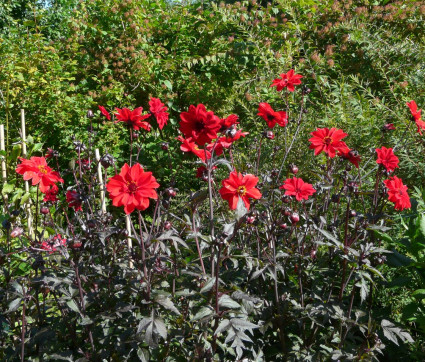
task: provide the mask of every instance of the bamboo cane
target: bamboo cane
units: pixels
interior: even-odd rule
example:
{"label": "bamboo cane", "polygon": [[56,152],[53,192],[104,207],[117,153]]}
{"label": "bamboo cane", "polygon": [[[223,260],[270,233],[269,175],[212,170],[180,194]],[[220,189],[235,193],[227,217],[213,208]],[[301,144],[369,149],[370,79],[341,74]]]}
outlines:
{"label": "bamboo cane", "polygon": [[[5,151],[5,142],[4,125],[0,125],[0,149],[1,151]],[[3,183],[6,183],[7,181],[6,166],[6,158],[4,155],[2,158],[1,165],[2,173],[2,177]]]}
{"label": "bamboo cane", "polygon": [[95,149],[95,156],[98,163],[97,168],[98,177],[99,181],[100,189],[101,207],[101,211],[103,214],[106,213],[106,209],[105,196],[104,186],[102,174],[102,170],[100,162],[100,156],[99,149]]}
{"label": "bamboo cane", "polygon": [[128,251],[129,261],[128,261],[130,269],[131,268],[133,268],[133,262],[131,257],[132,247],[132,241],[131,237],[132,235],[131,228],[131,224],[130,215],[126,215],[126,227],[127,233],[128,239],[127,237]]}
{"label": "bamboo cane", "polygon": [[[3,184],[7,183],[6,163],[6,156],[2,156],[1,164],[2,174],[2,178]],[[0,125],[0,149],[1,151],[5,151],[5,140],[4,125]],[[5,204],[3,209],[5,213],[7,210],[7,206],[8,196],[9,195],[5,194],[3,195]]]}
{"label": "bamboo cane", "polygon": [[[22,144],[22,155],[24,158],[27,157],[26,136],[25,117],[25,113],[24,109],[21,109],[21,122]],[[32,227],[33,219],[31,209],[31,199],[29,198],[27,203],[26,204],[27,214],[28,234],[31,238],[33,235],[33,225]],[[29,187],[29,182],[25,180],[25,192],[28,193],[30,192]]]}

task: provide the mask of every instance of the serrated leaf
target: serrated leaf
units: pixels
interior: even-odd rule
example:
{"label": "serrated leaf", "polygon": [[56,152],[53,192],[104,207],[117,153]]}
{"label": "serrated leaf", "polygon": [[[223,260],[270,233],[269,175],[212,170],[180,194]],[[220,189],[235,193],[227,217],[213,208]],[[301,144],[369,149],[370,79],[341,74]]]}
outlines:
{"label": "serrated leaf", "polygon": [[155,318],[153,323],[155,328],[155,332],[157,332],[165,341],[167,338],[167,330],[165,324],[162,319],[158,318]]}
{"label": "serrated leaf", "polygon": [[220,297],[219,302],[219,306],[225,308],[234,309],[238,309],[241,307],[240,304],[235,301],[229,296],[225,294],[224,294]]}
{"label": "serrated leaf", "polygon": [[66,303],[70,309],[77,313],[80,313],[80,311],[76,303],[72,298],[70,301],[69,299]]}
{"label": "serrated leaf", "polygon": [[162,295],[158,295],[155,300],[157,303],[161,305],[165,308],[172,311],[178,315],[180,315],[180,313],[173,303],[170,298],[167,297]]}
{"label": "serrated leaf", "polygon": [[20,304],[21,304],[22,298],[17,298],[9,303],[8,310],[7,309],[6,314],[11,313],[15,311],[19,308]]}
{"label": "serrated leaf", "polygon": [[201,288],[200,292],[202,293],[207,292],[212,289],[213,285],[215,284],[216,278],[214,277],[212,278],[210,278],[206,284]]}
{"label": "serrated leaf", "polygon": [[260,327],[248,321],[238,318],[232,318],[230,321],[233,327],[239,330],[242,330],[259,328]]}
{"label": "serrated leaf", "polygon": [[255,271],[250,278],[250,282],[251,281],[257,278],[262,274],[263,274],[263,273],[267,267],[265,267],[261,269]]}
{"label": "serrated leaf", "polygon": [[150,358],[148,350],[144,349],[143,349],[139,347],[137,351],[137,354],[140,360],[140,361],[145,362],[149,362]]}
{"label": "serrated leaf", "polygon": [[226,319],[221,321],[214,334],[214,335],[218,335],[218,334],[227,330],[230,326],[230,321]]}
{"label": "serrated leaf", "polygon": [[194,321],[200,320],[210,316],[214,314],[214,310],[212,308],[208,307],[204,307],[191,319]]}

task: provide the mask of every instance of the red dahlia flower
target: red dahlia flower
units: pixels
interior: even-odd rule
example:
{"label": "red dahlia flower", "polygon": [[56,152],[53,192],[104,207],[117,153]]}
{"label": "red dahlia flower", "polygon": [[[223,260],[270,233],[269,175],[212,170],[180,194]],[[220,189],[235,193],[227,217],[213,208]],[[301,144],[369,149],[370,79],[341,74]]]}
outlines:
{"label": "red dahlia flower", "polygon": [[222,119],[220,119],[221,129],[222,130],[224,131],[225,130],[236,124],[239,124],[238,120],[238,116],[234,114],[232,114],[227,117],[228,118]]}
{"label": "red dahlia flower", "polygon": [[220,137],[218,142],[225,148],[229,148],[233,143],[234,142],[238,140],[242,137],[244,137],[250,133],[248,132],[244,132],[241,130],[234,130],[234,134],[226,134],[226,136]]}
{"label": "red dahlia flower", "polygon": [[82,211],[82,204],[83,200],[81,196],[77,191],[69,190],[66,194],[66,200],[68,204],[69,207],[73,207],[75,211]]}
{"label": "red dahlia flower", "polygon": [[98,107],[102,114],[103,115],[109,120],[111,120],[111,117],[109,113],[105,108],[105,107],[99,105]]}
{"label": "red dahlia flower", "polygon": [[312,138],[309,139],[310,143],[309,148],[315,150],[314,154],[317,155],[321,153],[322,151],[328,154],[330,158],[334,158],[337,150],[338,152],[345,153],[349,151],[348,146],[341,140],[349,134],[344,133],[342,130],[334,128],[329,129],[327,128],[319,128],[315,131],[311,132]]}
{"label": "red dahlia flower", "polygon": [[348,148],[340,151],[339,150],[338,156],[339,156],[347,160],[354,165],[355,165],[356,168],[359,168],[359,164],[361,160],[361,158],[358,152],[354,150],[351,150]]}
{"label": "red dahlia flower", "polygon": [[222,181],[222,187],[219,191],[222,198],[228,201],[230,209],[234,210],[237,206],[240,197],[244,203],[248,211],[250,207],[249,198],[260,199],[262,195],[259,190],[255,187],[258,182],[258,177],[251,174],[248,174],[244,176],[238,172],[234,171],[230,173],[229,178]]}
{"label": "red dahlia flower", "polygon": [[32,179],[32,185],[39,185],[39,188],[42,193],[46,193],[51,187],[56,186],[55,183],[59,182],[63,183],[65,181],[60,177],[58,172],[54,171],[48,166],[45,157],[38,157],[32,156],[29,160],[27,159],[20,158],[21,162],[16,168],[16,172],[23,175],[23,179],[26,181]]}
{"label": "red dahlia flower", "polygon": [[206,156],[208,160],[209,159],[211,158],[211,154],[208,150],[206,153],[204,149],[200,149],[196,143],[190,138],[185,139],[181,136],[177,137],[177,140],[181,141],[182,143],[180,147],[181,151],[186,152],[191,152],[197,156],[204,162],[206,161]]}
{"label": "red dahlia flower", "polygon": [[274,128],[277,122],[277,124],[282,127],[286,126],[288,122],[287,117],[287,115],[285,111],[274,111],[270,105],[267,103],[263,102],[259,104],[259,108],[258,109],[259,113],[257,115],[263,118],[267,123],[269,128]]}
{"label": "red dahlia flower", "polygon": [[418,110],[418,108],[416,103],[413,99],[412,101],[406,103],[406,104],[409,108],[412,116],[415,120],[416,121],[421,119],[421,109]]}
{"label": "red dahlia flower", "polygon": [[392,148],[381,147],[381,149],[376,149],[376,151],[378,155],[377,164],[382,164],[388,172],[393,172],[395,168],[398,168],[399,159],[398,158],[393,152]]}
{"label": "red dahlia flower", "polygon": [[57,197],[58,192],[59,190],[57,186],[55,185],[54,185],[48,190],[47,190],[43,199],[44,202],[56,202],[60,200]]}
{"label": "red dahlia flower", "polygon": [[138,107],[132,111],[127,108],[120,109],[116,108],[117,112],[119,112],[115,114],[117,120],[113,123],[124,122],[130,127],[137,131],[141,128],[145,129],[146,131],[150,131],[151,124],[142,120],[149,118],[151,114],[142,115],[143,107]]}
{"label": "red dahlia flower", "polygon": [[152,97],[149,102],[150,110],[150,111],[155,117],[157,121],[160,130],[161,129],[162,130],[165,125],[166,125],[169,118],[169,113],[166,112],[168,109],[161,101],[160,99]]}
{"label": "red dahlia flower", "polygon": [[389,201],[394,202],[396,210],[402,210],[406,208],[411,208],[410,198],[407,192],[407,186],[403,185],[402,180],[396,176],[394,176],[389,179],[384,181],[385,186],[388,188]]}
{"label": "red dahlia flower", "polygon": [[122,168],[120,173],[109,179],[106,188],[109,192],[109,196],[112,200],[113,205],[118,207],[123,206],[126,214],[133,213],[134,209],[145,210],[149,205],[149,198],[157,199],[158,195],[154,189],[160,186],[156,181],[151,172],[145,172],[140,164],[136,164],[131,167],[126,163]]}
{"label": "red dahlia flower", "polygon": [[220,119],[211,111],[207,112],[205,106],[201,103],[196,106],[190,105],[188,112],[183,112],[179,115],[181,119],[180,124],[180,130],[186,138],[192,138],[198,145],[202,146],[209,142],[217,137],[217,132],[221,129]]}
{"label": "red dahlia flower", "polygon": [[272,84],[271,87],[277,86],[276,87],[278,92],[279,91],[283,90],[283,88],[287,88],[289,92],[294,92],[295,88],[294,89],[294,85],[300,85],[301,83],[301,79],[303,76],[299,74],[295,74],[294,70],[292,68],[288,73],[284,73],[280,74],[280,78],[274,79]]}
{"label": "red dahlia flower", "polygon": [[305,182],[300,178],[293,177],[285,180],[284,184],[279,189],[285,189],[285,196],[295,196],[298,202],[303,199],[307,200],[309,196],[313,195],[316,191],[311,184]]}
{"label": "red dahlia flower", "polygon": [[410,108],[410,109],[412,117],[414,118],[417,128],[418,133],[421,135],[422,135],[422,130],[425,130],[425,123],[421,118],[421,109],[418,110],[418,108],[416,102],[413,100],[405,104]]}

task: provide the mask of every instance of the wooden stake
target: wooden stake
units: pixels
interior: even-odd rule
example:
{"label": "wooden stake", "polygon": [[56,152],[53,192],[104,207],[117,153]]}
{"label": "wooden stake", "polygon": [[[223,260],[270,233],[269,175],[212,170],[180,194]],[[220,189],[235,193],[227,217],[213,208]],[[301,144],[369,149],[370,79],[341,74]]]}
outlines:
{"label": "wooden stake", "polygon": [[[0,149],[1,151],[5,151],[5,142],[4,125],[0,125]],[[2,177],[3,183],[6,183],[7,181],[6,166],[6,156],[3,156],[2,158],[1,165],[2,173]]]}
{"label": "wooden stake", "polygon": [[132,246],[132,240],[131,238],[132,234],[131,229],[131,225],[130,214],[128,215],[126,215],[126,228],[128,237],[127,239],[128,249],[129,263],[129,267],[132,268],[133,268],[133,262],[131,258]]}
{"label": "wooden stake", "polygon": [[106,213],[106,209],[105,196],[104,186],[102,174],[102,167],[100,161],[100,156],[99,149],[95,149],[95,157],[98,163],[97,170],[100,188],[101,206],[101,211],[103,214]]}
{"label": "wooden stake", "polygon": [[[25,113],[24,109],[21,109],[21,122],[22,144],[22,154],[23,158],[27,158],[26,136],[25,117]],[[31,238],[33,235],[33,228],[32,224],[33,220],[31,209],[31,199],[29,198],[27,203],[26,204],[27,214],[28,234]],[[28,193],[30,192],[29,187],[29,182],[25,180],[25,192]]]}

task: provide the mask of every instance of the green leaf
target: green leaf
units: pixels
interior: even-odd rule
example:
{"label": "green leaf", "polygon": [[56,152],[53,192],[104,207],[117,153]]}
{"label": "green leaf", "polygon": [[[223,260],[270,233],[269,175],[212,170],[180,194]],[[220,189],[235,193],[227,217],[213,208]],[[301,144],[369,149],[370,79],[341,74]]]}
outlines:
{"label": "green leaf", "polygon": [[419,289],[412,293],[412,297],[413,296],[416,298],[420,299],[424,299],[425,297],[425,289]]}
{"label": "green leaf", "polygon": [[235,301],[229,296],[225,294],[224,294],[220,297],[219,302],[219,306],[225,308],[234,309],[238,309],[241,307],[240,304]]}
{"label": "green leaf", "polygon": [[77,313],[80,313],[80,311],[76,303],[72,298],[70,301],[69,299],[66,303],[70,309]]}
{"label": "green leaf", "polygon": [[21,303],[22,299],[23,298],[18,298],[9,303],[8,311],[7,309],[6,314],[16,311],[19,307]]}
{"label": "green leaf", "polygon": [[166,87],[170,90],[172,90],[172,85],[170,81],[168,80],[166,80],[163,82]]}
{"label": "green leaf", "polygon": [[213,315],[214,314],[214,310],[210,307],[204,307],[191,319],[194,321],[195,321],[199,320],[204,319]]}
{"label": "green leaf", "polygon": [[4,183],[2,190],[2,194],[8,194],[12,192],[13,192],[14,188],[14,185],[13,185],[6,183],[5,185]]}
{"label": "green leaf", "polygon": [[202,293],[207,292],[212,289],[212,288],[215,283],[216,278],[214,277],[215,278],[210,278],[208,281],[203,287],[200,291]]}

